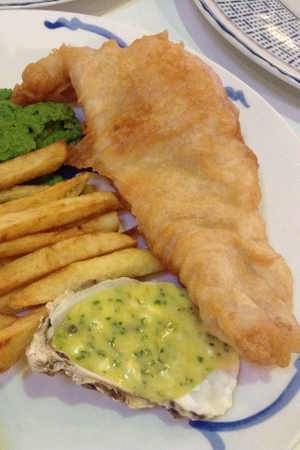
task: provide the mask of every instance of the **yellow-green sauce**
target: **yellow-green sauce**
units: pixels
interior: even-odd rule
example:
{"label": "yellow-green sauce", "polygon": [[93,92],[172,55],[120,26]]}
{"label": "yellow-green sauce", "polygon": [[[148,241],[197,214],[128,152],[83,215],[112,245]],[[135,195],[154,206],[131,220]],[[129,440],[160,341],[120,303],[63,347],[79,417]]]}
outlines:
{"label": "yellow-green sauce", "polygon": [[192,390],[211,371],[228,367],[236,360],[236,354],[231,348],[206,332],[205,328],[195,313],[185,290],[181,289],[170,283],[137,283],[133,282],[99,292],[74,305],[56,330],[51,343],[58,350],[63,352],[75,363],[109,380],[124,390],[156,402],[179,398]]}

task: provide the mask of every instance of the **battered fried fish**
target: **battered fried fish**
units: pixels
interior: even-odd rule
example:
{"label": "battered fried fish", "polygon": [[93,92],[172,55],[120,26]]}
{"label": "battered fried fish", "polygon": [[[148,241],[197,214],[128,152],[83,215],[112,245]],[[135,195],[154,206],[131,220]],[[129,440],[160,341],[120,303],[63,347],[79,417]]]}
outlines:
{"label": "battered fried fish", "polygon": [[72,153],[69,163],[79,167],[89,167],[110,178],[129,205],[149,246],[171,272],[176,273],[187,288],[191,299],[198,305],[202,319],[212,333],[235,347],[245,359],[260,364],[285,366],[289,363],[291,352],[300,352],[300,330],[292,312],[292,279],[290,271],[282,257],[272,249],[268,242],[263,221],[258,210],[261,196],[258,178],[258,165],[255,155],[245,144],[241,135],[237,111],[228,98],[217,75],[197,57],[185,51],[182,45],[170,42],[166,33],[141,38],[124,50],[111,40],[99,49],[62,47],[47,57],[27,67],[23,75],[23,83],[15,88],[13,101],[23,104],[44,100],[66,100],[76,95],[85,112],[88,130],[87,136]]}

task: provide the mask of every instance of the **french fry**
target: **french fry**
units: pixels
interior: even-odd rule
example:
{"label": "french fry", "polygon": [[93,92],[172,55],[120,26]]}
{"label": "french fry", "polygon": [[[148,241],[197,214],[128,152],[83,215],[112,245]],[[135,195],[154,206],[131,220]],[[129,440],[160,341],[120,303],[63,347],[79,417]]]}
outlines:
{"label": "french fry", "polygon": [[69,180],[62,182],[50,187],[43,191],[27,197],[5,203],[5,204],[0,205],[0,216],[11,213],[16,212],[22,211],[27,209],[34,208],[47,204],[49,202],[61,199],[62,198],[74,197],[80,195],[84,188],[91,174],[87,172],[79,175]]}
{"label": "french fry", "polygon": [[82,194],[87,194],[95,192],[99,190],[96,185],[90,184],[88,184],[88,186],[87,184],[83,190]]}
{"label": "french fry", "polygon": [[78,237],[74,237],[40,249],[34,252],[19,258],[8,264],[0,268],[0,294],[2,295],[15,289],[21,286],[29,283],[76,261],[79,261],[112,252],[116,250],[136,246],[136,240],[124,234],[115,232],[111,233],[95,232],[97,233],[89,233]]}
{"label": "french fry", "polygon": [[78,226],[84,233],[88,232],[99,231],[107,232],[112,231],[119,231],[120,222],[118,214],[114,211],[91,218],[87,221],[84,221],[78,224]]}
{"label": "french fry", "polygon": [[41,192],[49,187],[48,185],[17,185],[19,186],[14,186],[8,189],[7,189],[0,191],[0,204],[5,202],[12,201],[39,193],[40,192]]}
{"label": "french fry", "polygon": [[1,297],[0,298],[0,313],[11,315],[14,311],[8,306],[9,296],[3,296]]}
{"label": "french fry", "polygon": [[31,306],[42,304],[51,301],[68,290],[76,290],[83,286],[87,286],[93,283],[108,279],[113,279],[121,277],[138,277],[161,271],[162,267],[159,261],[147,249],[125,249],[106,255],[71,264],[25,287],[12,292],[0,298],[0,305],[6,305],[13,310],[23,310]]}
{"label": "french fry", "polygon": [[46,230],[75,222],[99,213],[104,213],[109,211],[118,209],[120,206],[118,199],[112,192],[103,191],[76,197],[62,199],[51,202],[49,204],[19,212],[4,215],[0,217],[0,242],[6,241],[37,232]]}
{"label": "french fry", "polygon": [[17,258],[13,257],[9,257],[5,258],[1,258],[0,261],[0,268],[5,265],[6,265],[11,262],[15,260]]}
{"label": "french fry", "polygon": [[13,324],[17,318],[16,316],[5,314],[0,313],[0,330],[9,326]]}
{"label": "french fry", "polygon": [[[117,212],[113,211],[90,219],[78,224],[52,231],[38,233],[21,237],[7,242],[0,242],[0,258],[7,258],[21,256],[34,251],[40,248],[48,246],[60,241],[85,234],[85,233],[98,231],[107,232],[118,231],[120,222]],[[11,262],[4,259],[0,259],[0,268],[3,260],[4,263]]]}
{"label": "french fry", "polygon": [[67,158],[67,146],[62,140],[46,147],[26,154],[7,161],[0,164],[0,189],[6,189],[12,186],[26,182],[35,178],[55,171],[64,163]]}
{"label": "french fry", "polygon": [[29,344],[42,316],[47,314],[46,308],[43,307],[31,312],[25,316],[18,318],[10,325],[0,330],[0,372],[7,370],[14,365],[25,352],[26,347]]}

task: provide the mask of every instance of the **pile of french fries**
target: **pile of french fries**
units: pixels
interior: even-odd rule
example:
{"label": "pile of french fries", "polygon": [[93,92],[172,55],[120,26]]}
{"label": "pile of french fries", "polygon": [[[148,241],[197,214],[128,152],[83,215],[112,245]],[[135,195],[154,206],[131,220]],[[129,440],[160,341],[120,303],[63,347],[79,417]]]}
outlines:
{"label": "pile of french fries", "polygon": [[87,183],[91,177],[91,173],[83,173],[67,181],[61,182],[53,186],[25,185],[30,180],[57,170],[67,159],[67,148],[64,142],[58,142],[48,147],[35,151],[0,164],[0,372],[5,371],[15,364],[24,353],[42,317],[48,313],[45,304],[68,291],[80,289],[93,283],[122,276],[139,277],[163,270],[160,263],[148,250],[135,248],[137,242],[134,238],[119,231],[120,227],[119,217],[117,211],[122,206],[114,193],[106,191],[95,191],[95,187]]}

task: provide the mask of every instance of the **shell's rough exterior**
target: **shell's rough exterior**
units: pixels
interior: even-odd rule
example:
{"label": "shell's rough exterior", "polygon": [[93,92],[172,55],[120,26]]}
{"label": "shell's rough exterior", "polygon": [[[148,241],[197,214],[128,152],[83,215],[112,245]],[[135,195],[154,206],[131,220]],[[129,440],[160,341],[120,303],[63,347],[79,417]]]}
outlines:
{"label": "shell's rough exterior", "polygon": [[209,419],[224,414],[232,405],[232,395],[236,385],[239,367],[238,363],[229,370],[217,370],[209,374],[193,391],[178,399],[168,401],[158,405],[144,398],[139,397],[130,392],[126,392],[108,380],[78,365],[69,359],[67,355],[55,349],[50,343],[55,330],[59,325],[70,308],[90,295],[97,293],[103,289],[114,287],[123,283],[134,282],[141,283],[138,281],[126,278],[121,278],[117,280],[109,280],[76,292],[69,292],[47,305],[49,316],[43,318],[26,353],[29,365],[33,372],[43,373],[51,376],[61,374],[68,376],[77,384],[87,388],[94,389],[111,397],[115,400],[125,403],[128,407],[137,409],[142,408],[151,408],[157,406],[161,406],[167,409],[176,417],[183,417],[191,419]]}

